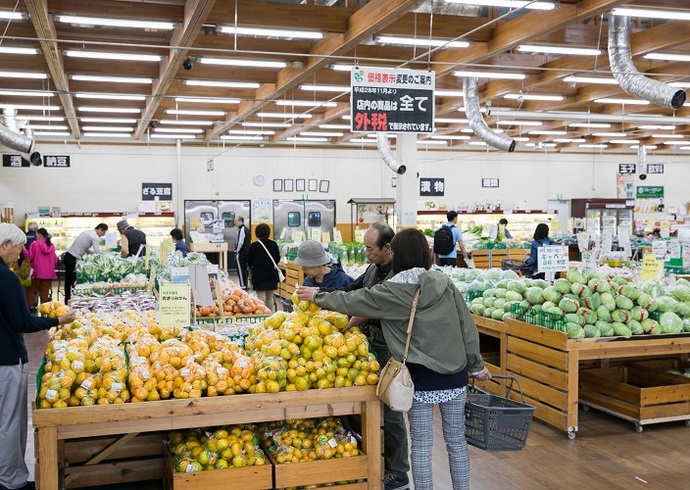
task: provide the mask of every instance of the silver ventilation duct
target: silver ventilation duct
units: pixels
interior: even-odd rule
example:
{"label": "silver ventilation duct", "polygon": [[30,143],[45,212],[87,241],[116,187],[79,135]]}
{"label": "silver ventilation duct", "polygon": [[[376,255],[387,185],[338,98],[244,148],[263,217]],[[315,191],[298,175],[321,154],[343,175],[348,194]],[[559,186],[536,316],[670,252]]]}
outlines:
{"label": "silver ventilation duct", "polygon": [[514,151],[516,143],[513,139],[505,135],[496,133],[490,129],[482,117],[478,100],[477,77],[464,77],[463,81],[464,99],[465,112],[470,126],[478,137],[487,144],[499,149],[510,152]]}
{"label": "silver ventilation duct", "polygon": [[649,101],[659,106],[676,110],[683,106],[686,96],[684,91],[646,77],[637,70],[632,61],[630,41],[630,22],[628,17],[609,15],[609,26],[608,49],[610,67],[615,78],[623,90],[631,96]]}
{"label": "silver ventilation duct", "polygon": [[401,165],[394,157],[391,150],[386,133],[380,132],[377,135],[377,143],[380,154],[384,162],[390,168],[395,172],[400,175],[404,174],[406,171],[405,165]]}
{"label": "silver ventilation duct", "polygon": [[41,156],[39,152],[34,151],[35,141],[32,137],[26,136],[19,133],[17,128],[16,113],[15,109],[9,108],[4,110],[3,115],[3,124],[0,124],[0,144],[12,149],[21,152],[22,156],[35,165],[41,165]]}

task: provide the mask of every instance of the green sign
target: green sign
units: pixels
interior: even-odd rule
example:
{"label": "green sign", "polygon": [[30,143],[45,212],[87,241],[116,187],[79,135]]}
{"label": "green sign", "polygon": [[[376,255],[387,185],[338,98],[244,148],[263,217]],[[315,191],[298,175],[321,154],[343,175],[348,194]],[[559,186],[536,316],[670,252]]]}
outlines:
{"label": "green sign", "polygon": [[647,199],[664,198],[664,186],[637,186],[636,197],[639,199]]}

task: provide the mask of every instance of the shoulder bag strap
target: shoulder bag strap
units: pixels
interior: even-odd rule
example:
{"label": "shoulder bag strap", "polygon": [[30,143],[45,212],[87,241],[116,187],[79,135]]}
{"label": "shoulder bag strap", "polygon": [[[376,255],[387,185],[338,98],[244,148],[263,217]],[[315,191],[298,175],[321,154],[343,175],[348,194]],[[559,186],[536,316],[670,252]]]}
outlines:
{"label": "shoulder bag strap", "polygon": [[277,271],[278,267],[276,263],[265,245],[260,239],[258,241],[262,247],[263,247],[270,259],[273,264],[275,269],[276,269]]}
{"label": "shoulder bag strap", "polygon": [[410,346],[411,334],[413,326],[414,319],[416,312],[419,297],[420,293],[420,289],[418,289],[414,297],[411,309],[411,312],[408,324],[407,332],[407,336],[405,348],[402,363],[404,364],[408,356],[409,346]]}

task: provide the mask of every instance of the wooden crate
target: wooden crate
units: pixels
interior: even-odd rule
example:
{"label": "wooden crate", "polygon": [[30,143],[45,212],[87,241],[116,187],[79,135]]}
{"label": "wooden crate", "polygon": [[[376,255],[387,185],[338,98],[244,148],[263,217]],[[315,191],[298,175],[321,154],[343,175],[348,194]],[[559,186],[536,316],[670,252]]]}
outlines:
{"label": "wooden crate", "polygon": [[690,420],[690,379],[660,370],[633,363],[626,365],[580,371],[579,392],[580,400],[590,405],[622,418],[633,421],[640,425],[676,420]]}
{"label": "wooden crate", "polygon": [[319,460],[299,463],[279,464],[269,455],[274,468],[275,480],[275,488],[279,489],[309,485],[319,485],[343,481],[358,481],[353,483],[328,487],[346,490],[350,490],[372,488],[366,481],[368,477],[368,458],[362,452],[361,455],[347,458],[341,458],[326,460]]}
{"label": "wooden crate", "polygon": [[239,468],[231,468],[219,470],[184,473],[175,471],[175,466],[170,452],[166,450],[164,454],[165,469],[164,476],[164,489],[169,490],[209,490],[226,489],[249,490],[265,490],[273,488],[273,466],[269,464],[258,466],[250,466]]}

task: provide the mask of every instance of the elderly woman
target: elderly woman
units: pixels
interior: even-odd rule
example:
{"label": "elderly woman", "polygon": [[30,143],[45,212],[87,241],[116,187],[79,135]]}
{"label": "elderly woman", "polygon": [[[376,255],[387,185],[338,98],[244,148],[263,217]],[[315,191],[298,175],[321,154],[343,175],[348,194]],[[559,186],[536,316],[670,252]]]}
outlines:
{"label": "elderly woman", "polygon": [[472,375],[481,380],[488,380],[492,376],[485,367],[479,351],[479,335],[466,305],[450,278],[441,272],[431,270],[431,256],[425,236],[417,229],[405,229],[396,234],[391,243],[393,255],[393,277],[372,287],[348,292],[317,292],[310,288],[297,288],[297,294],[300,299],[312,301],[322,307],[356,316],[380,319],[385,339],[393,357],[401,362],[405,346],[407,326],[414,297],[420,291],[411,337],[409,355],[406,363],[415,386],[413,403],[409,413],[411,444],[411,464],[415,490],[434,490],[432,473],[433,419],[435,404],[440,407],[444,437],[447,449],[453,490],[469,489],[469,458],[465,433],[465,405],[468,376]]}
{"label": "elderly woman", "polygon": [[309,240],[299,244],[297,256],[295,263],[301,266],[305,275],[304,286],[340,289],[346,288],[354,282],[353,278],[346,274],[340,265],[332,262],[325,252],[323,246],[315,241]]}
{"label": "elderly woman", "polygon": [[27,435],[27,421],[28,359],[23,334],[43,330],[73,321],[76,314],[72,310],[56,319],[31,316],[24,292],[17,276],[9,269],[9,265],[17,261],[24,248],[26,236],[15,224],[1,223],[0,228],[0,488],[23,489],[34,489],[34,482],[26,482],[29,474],[25,461],[25,454]]}

